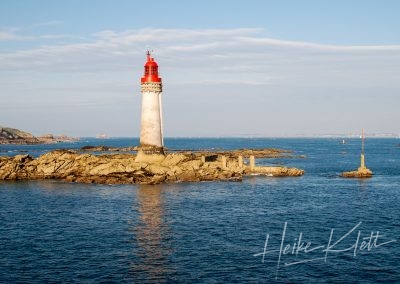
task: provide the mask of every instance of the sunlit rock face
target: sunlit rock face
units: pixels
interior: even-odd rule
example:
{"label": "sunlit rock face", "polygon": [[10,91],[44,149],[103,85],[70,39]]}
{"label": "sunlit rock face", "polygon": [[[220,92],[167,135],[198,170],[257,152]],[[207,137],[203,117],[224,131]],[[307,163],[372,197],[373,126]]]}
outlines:
{"label": "sunlit rock face", "polygon": [[[249,150],[235,150],[231,152],[216,153],[206,152],[191,153],[189,152],[168,154],[153,162],[138,162],[135,154],[103,154],[99,155],[89,154],[83,154],[76,151],[66,150],[57,150],[45,154],[35,159],[28,155],[19,155],[12,157],[0,157],[0,180],[23,180],[46,179],[58,179],[71,182],[117,184],[156,184],[164,182],[230,180],[240,181],[245,175],[256,174],[271,176],[298,176],[303,175],[305,171],[294,168],[280,167],[264,167],[256,166],[251,168],[242,163],[243,158],[235,155],[244,153]],[[275,151],[271,150],[270,155],[276,155]],[[266,156],[268,151],[265,151]]]}

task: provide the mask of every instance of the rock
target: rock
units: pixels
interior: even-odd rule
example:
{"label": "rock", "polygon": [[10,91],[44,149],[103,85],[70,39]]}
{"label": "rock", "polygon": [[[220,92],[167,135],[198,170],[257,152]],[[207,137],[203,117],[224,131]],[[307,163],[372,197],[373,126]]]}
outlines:
{"label": "rock", "polygon": [[161,154],[148,154],[141,151],[139,151],[135,159],[136,162],[143,162],[150,163],[159,164],[165,159],[165,155]]}
{"label": "rock", "polygon": [[178,175],[182,173],[183,169],[177,166],[173,166],[169,168],[171,169],[171,171],[175,174],[173,175]]}
{"label": "rock", "polygon": [[[155,184],[163,182],[195,181],[229,180],[241,180],[243,176],[250,173],[246,166],[239,167],[237,157],[224,159],[219,155],[215,154],[218,158],[206,160],[192,153],[176,153],[165,155],[150,156],[150,159],[138,160],[134,154],[104,154],[100,155],[88,154],[81,154],[75,151],[67,150],[57,150],[45,154],[35,159],[27,155],[18,155],[14,157],[0,157],[0,180],[37,179],[60,179],[70,182],[116,184]],[[277,167],[255,167],[254,173],[278,176],[294,176],[303,175],[303,171],[295,168]]]}
{"label": "rock", "polygon": [[0,127],[0,144],[35,144],[39,143],[39,140],[31,134],[17,129],[6,127]]}
{"label": "rock", "polygon": [[304,171],[296,168],[279,167],[273,166],[266,166],[262,167],[256,166],[253,171],[247,170],[248,173],[255,174],[264,175],[277,177],[294,176],[300,176],[304,174]]}
{"label": "rock", "polygon": [[359,168],[359,169],[355,171],[344,172],[339,176],[346,178],[368,178],[372,177],[373,174],[372,171],[367,168]]}
{"label": "rock", "polygon": [[110,162],[102,164],[96,166],[89,171],[89,175],[98,176],[106,176],[112,174],[125,172],[125,167],[119,163],[117,162]]}
{"label": "rock", "polygon": [[214,154],[210,155],[204,155],[205,157],[205,162],[214,162],[218,160],[218,155]]}
{"label": "rock", "polygon": [[81,148],[80,147],[80,151],[99,152],[130,152],[137,151],[138,149],[138,147],[121,147],[123,148],[117,147],[110,147],[102,145],[98,146],[93,146],[89,145]]}
{"label": "rock", "polygon": [[211,162],[216,161],[217,158],[222,155],[232,158],[236,158],[240,156],[246,157],[253,156],[256,158],[264,158],[293,157],[292,151],[288,150],[284,150],[271,148],[260,148],[258,149],[241,149],[226,151],[211,152],[209,151],[200,151],[195,154],[202,156],[201,155],[205,156],[206,162]]}
{"label": "rock", "polygon": [[31,161],[34,159],[31,156],[27,155],[16,155],[15,157],[14,155],[14,160],[19,163],[23,163],[27,161]]}
{"label": "rock", "polygon": [[170,169],[171,168],[160,165],[154,164],[150,164],[146,169],[147,171],[153,175],[164,175],[169,172],[170,172]]}
{"label": "rock", "polygon": [[99,151],[108,151],[110,148],[106,146],[93,146],[87,145],[89,146],[85,146],[80,149],[82,151],[94,151],[92,152]]}
{"label": "rock", "polygon": [[163,161],[162,160],[161,165],[166,166],[174,166],[184,161],[187,161],[188,159],[187,155],[175,153],[173,154],[167,155]]}
{"label": "rock", "polygon": [[185,162],[184,162],[179,165],[182,169],[184,171],[188,171],[199,170],[199,169],[202,164],[203,163],[199,160],[190,160]]}
{"label": "rock", "polygon": [[34,136],[30,133],[16,129],[7,127],[0,127],[0,144],[37,144],[50,143],[65,142],[69,142],[78,140],[79,139],[67,137],[63,135],[59,136],[55,136],[51,134],[47,134],[37,137]]}

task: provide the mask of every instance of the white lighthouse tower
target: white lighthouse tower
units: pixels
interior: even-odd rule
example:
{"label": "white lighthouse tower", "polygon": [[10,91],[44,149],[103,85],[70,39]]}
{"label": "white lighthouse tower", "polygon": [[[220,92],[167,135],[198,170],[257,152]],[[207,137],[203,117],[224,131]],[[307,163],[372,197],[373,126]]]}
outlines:
{"label": "white lighthouse tower", "polygon": [[140,145],[136,161],[154,161],[164,158],[163,125],[162,114],[162,81],[158,74],[158,65],[148,50],[147,52],[147,60],[144,66],[144,75],[141,79],[142,107],[141,112],[141,122],[140,141]]}

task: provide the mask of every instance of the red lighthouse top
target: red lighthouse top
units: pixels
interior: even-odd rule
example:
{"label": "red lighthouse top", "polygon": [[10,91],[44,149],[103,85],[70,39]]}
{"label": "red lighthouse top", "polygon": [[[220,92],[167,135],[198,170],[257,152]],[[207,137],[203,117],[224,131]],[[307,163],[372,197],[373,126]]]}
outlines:
{"label": "red lighthouse top", "polygon": [[141,83],[161,83],[161,79],[158,75],[158,65],[154,59],[150,55],[150,51],[147,51],[146,56],[147,54],[147,61],[144,66],[144,75],[141,79]]}

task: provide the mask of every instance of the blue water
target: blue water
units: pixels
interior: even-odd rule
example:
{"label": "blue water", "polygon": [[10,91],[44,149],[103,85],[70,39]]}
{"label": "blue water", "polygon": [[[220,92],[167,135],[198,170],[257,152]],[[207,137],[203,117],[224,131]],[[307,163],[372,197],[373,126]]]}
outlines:
{"label": "blue water", "polygon": [[[348,139],[344,145],[340,139],[232,139],[166,139],[166,145],[172,149],[189,149],[273,147],[294,150],[296,155],[305,155],[305,158],[278,159],[258,159],[258,164],[283,164],[305,169],[305,176],[296,178],[250,177],[241,182],[215,182],[166,184],[154,186],[126,185],[88,185],[54,181],[0,182],[0,283],[86,283],[311,283],[387,283],[400,282],[400,148],[398,139],[367,139],[366,144],[366,164],[375,174],[368,180],[342,179],[337,176],[341,171],[357,169],[359,163],[360,139]],[[0,145],[0,155],[27,153],[37,156],[53,148],[79,148],[85,145],[132,146],[138,143],[133,139],[89,139],[71,144],[24,146]],[[304,245],[296,254],[300,233]],[[324,246],[305,253],[304,248],[309,241],[309,249]],[[268,234],[268,241],[263,262],[263,252]],[[331,236],[330,251],[325,251]]]}

